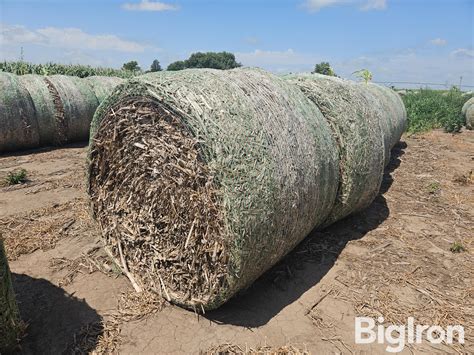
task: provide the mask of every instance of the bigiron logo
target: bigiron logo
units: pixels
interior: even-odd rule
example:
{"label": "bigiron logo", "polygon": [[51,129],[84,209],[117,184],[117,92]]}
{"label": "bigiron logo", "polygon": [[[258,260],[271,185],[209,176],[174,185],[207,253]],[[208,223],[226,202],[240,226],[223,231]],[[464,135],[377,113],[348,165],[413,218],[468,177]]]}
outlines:
{"label": "bigiron logo", "polygon": [[380,344],[388,344],[386,348],[386,352],[394,353],[402,351],[406,344],[421,344],[424,338],[429,342],[433,344],[439,344],[443,342],[447,344],[452,344],[456,340],[459,344],[464,344],[464,327],[460,325],[448,325],[445,329],[440,326],[434,325],[431,326],[415,324],[415,319],[409,316],[406,324],[384,326],[384,317],[377,317],[377,325],[375,319],[368,317],[355,317],[355,344],[368,344],[376,342]]}

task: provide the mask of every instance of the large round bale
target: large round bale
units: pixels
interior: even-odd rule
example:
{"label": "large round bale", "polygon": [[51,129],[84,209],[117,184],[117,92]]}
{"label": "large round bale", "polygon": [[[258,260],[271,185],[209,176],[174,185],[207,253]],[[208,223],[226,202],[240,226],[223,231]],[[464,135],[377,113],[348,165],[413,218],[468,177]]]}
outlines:
{"label": "large round bale", "polygon": [[472,104],[467,108],[465,116],[466,118],[466,128],[471,130],[474,129],[474,104]]}
{"label": "large round bale", "polygon": [[339,158],[340,179],[336,202],[325,225],[328,225],[349,215],[363,210],[371,204],[379,192],[384,170],[384,138],[380,123],[382,112],[378,111],[362,92],[365,88],[350,81],[319,74],[299,74],[286,76],[286,80],[295,85],[312,101],[316,104],[329,124],[337,143]]}
{"label": "large round bale", "polygon": [[462,107],[462,111],[461,109],[462,115],[464,115],[465,117],[468,107],[474,104],[474,97],[472,97],[466,101]]}
{"label": "large round bale", "polygon": [[1,237],[0,238],[0,353],[8,353],[14,350],[18,341],[21,324],[19,313],[16,302],[11,280],[11,276],[6,255]]}
{"label": "large round bale", "polygon": [[390,151],[398,142],[406,127],[406,111],[402,100],[394,91],[388,88],[371,83],[360,83],[359,85],[367,89],[367,93],[373,96],[372,102],[377,102],[380,106],[381,109],[384,114],[381,118],[381,126],[385,133],[384,132],[388,146],[386,146],[386,152],[388,151],[386,158],[386,163],[388,163],[390,158]]}
{"label": "large round bale", "polygon": [[39,144],[40,146],[61,144],[65,140],[61,131],[61,128],[64,124],[64,116],[62,108],[62,104],[48,81],[47,77],[39,75],[29,74],[17,77],[22,85],[26,88],[30,95],[33,102],[36,120],[38,122]]}
{"label": "large round bale", "polygon": [[328,124],[316,106],[305,97],[299,89],[283,79],[259,70],[239,69],[227,71],[196,69],[176,72],[165,72],[149,74],[123,84],[100,105],[91,124],[88,186],[93,214],[99,223],[107,250],[120,261],[125,271],[137,284],[152,288],[174,303],[199,310],[216,308],[251,283],[297,245],[314,228],[326,220],[335,200],[338,183],[338,160],[336,144]]}
{"label": "large round bale", "polygon": [[39,142],[38,124],[35,117],[33,102],[28,92],[21,84],[16,75],[2,72],[0,72],[0,153],[8,151],[31,148],[38,146]]}
{"label": "large round bale", "polygon": [[94,92],[98,100],[99,104],[109,95],[110,95],[114,88],[118,85],[124,82],[124,79],[119,78],[115,77],[95,76],[92,76],[81,79],[88,83]]}
{"label": "large round bale", "polygon": [[54,75],[46,78],[46,80],[57,104],[58,115],[64,117],[63,121],[60,128],[64,137],[63,142],[74,142],[88,140],[90,124],[95,111],[99,104],[97,99],[89,84],[81,79],[76,77],[61,75]]}

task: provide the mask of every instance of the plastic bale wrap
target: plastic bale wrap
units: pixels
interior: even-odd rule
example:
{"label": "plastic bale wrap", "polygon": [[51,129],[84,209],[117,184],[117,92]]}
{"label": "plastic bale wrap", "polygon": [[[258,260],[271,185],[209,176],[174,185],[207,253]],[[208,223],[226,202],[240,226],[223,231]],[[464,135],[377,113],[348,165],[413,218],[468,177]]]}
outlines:
{"label": "plastic bale wrap", "polygon": [[467,108],[465,116],[466,118],[466,128],[470,129],[470,130],[474,129],[474,103]]}
{"label": "plastic bale wrap", "polygon": [[92,76],[81,79],[89,84],[91,88],[94,92],[98,100],[99,104],[109,95],[110,95],[115,87],[120,84],[124,82],[124,79],[113,77],[95,76]]}
{"label": "plastic bale wrap", "polygon": [[11,276],[6,255],[1,237],[0,238],[0,353],[8,353],[16,347],[19,336],[19,332],[21,328],[21,323],[19,313],[16,302],[11,279]]}
{"label": "plastic bale wrap", "polygon": [[31,148],[38,146],[39,142],[38,124],[35,117],[33,102],[28,92],[21,84],[16,75],[2,72],[0,72],[0,153],[10,151]]}
{"label": "plastic bale wrap", "polygon": [[61,128],[63,132],[64,138],[62,138],[63,142],[74,142],[88,140],[90,124],[95,111],[99,104],[97,99],[89,84],[77,77],[66,76],[62,75],[54,75],[47,77],[48,82],[52,85],[52,90],[55,90],[60,99],[60,103],[57,107],[63,110],[64,121]]}
{"label": "plastic bale wrap", "polygon": [[55,100],[55,95],[54,88],[51,88],[49,83],[47,77],[39,75],[28,74],[17,77],[22,85],[26,88],[30,95],[33,102],[35,114],[35,118],[38,123],[39,143],[40,146],[60,144],[62,142],[60,129],[63,118],[61,114],[62,103]]}
{"label": "plastic bale wrap", "polygon": [[338,184],[338,158],[336,144],[328,124],[316,106],[305,97],[299,89],[286,81],[260,70],[238,69],[227,71],[202,69],[148,74],[123,84],[99,106],[92,123],[89,158],[88,185],[93,216],[98,221],[106,248],[130,274],[135,283],[155,290],[174,303],[197,310],[214,309],[251,283],[303,240],[312,229],[325,221],[335,201]]}
{"label": "plastic bale wrap", "polygon": [[337,142],[339,157],[340,180],[336,202],[325,225],[328,225],[349,215],[363,210],[371,204],[379,192],[384,170],[384,141],[383,134],[380,124],[380,117],[384,112],[362,93],[366,88],[350,81],[328,76],[316,74],[299,74],[286,76],[286,80],[295,85],[312,101],[316,104],[329,124]]}

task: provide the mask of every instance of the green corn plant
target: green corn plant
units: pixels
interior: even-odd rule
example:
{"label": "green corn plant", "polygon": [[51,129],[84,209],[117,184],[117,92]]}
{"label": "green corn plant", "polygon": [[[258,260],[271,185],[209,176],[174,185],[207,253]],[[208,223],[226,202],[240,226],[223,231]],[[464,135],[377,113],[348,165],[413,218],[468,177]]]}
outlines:
{"label": "green corn plant", "polygon": [[368,82],[372,80],[373,76],[371,72],[367,69],[362,69],[352,73],[354,76],[354,74],[361,79],[365,81],[366,84],[368,84]]}

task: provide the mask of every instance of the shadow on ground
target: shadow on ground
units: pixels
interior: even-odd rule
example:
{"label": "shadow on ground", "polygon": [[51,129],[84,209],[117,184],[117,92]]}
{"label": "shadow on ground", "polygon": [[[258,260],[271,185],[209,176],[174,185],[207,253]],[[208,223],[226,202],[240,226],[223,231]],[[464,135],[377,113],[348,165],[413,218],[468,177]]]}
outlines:
{"label": "shadow on ground", "polygon": [[98,336],[102,334],[101,323],[101,317],[84,301],[68,294],[62,289],[44,279],[36,279],[26,275],[13,273],[12,278],[17,300],[20,309],[21,319],[27,323],[26,334],[20,344],[19,354],[69,354],[76,353],[76,349],[94,349]]}
{"label": "shadow on ground", "polygon": [[407,146],[405,142],[400,142],[392,150],[391,159],[385,170],[379,194],[372,204],[364,211],[336,223],[322,231],[314,231],[294,250],[279,263],[262,276],[248,289],[244,291],[216,310],[208,313],[204,317],[218,323],[229,324],[251,328],[264,325],[284,308],[298,299],[304,293],[317,284],[330,270],[348,242],[362,238],[365,234],[379,226],[390,214],[383,194],[388,191],[393,182],[392,172],[398,168],[401,162],[400,157],[404,154],[404,150]]}
{"label": "shadow on ground", "polygon": [[58,149],[81,148],[88,146],[88,141],[82,141],[84,142],[69,143],[65,145],[54,146],[50,146],[34,148],[21,150],[10,152],[4,152],[0,153],[0,158],[3,158],[15,156],[26,156],[24,155],[30,156],[36,154],[43,153],[51,151]]}

